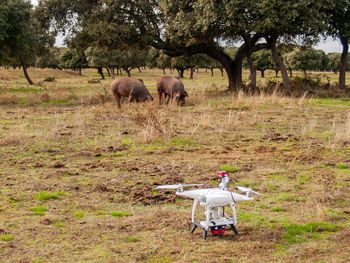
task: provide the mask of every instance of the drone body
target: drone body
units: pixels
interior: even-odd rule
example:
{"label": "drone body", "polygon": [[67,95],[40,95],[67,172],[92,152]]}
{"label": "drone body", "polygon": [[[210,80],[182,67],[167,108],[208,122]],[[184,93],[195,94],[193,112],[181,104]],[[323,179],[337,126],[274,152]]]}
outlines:
{"label": "drone body", "polygon": [[[242,187],[237,187],[240,191],[246,192],[246,195],[235,193],[227,190],[226,187],[229,180],[229,173],[225,171],[221,171],[217,174],[223,179],[217,188],[213,188],[199,189],[184,191],[182,186],[190,186],[201,185],[199,184],[194,184],[184,185],[180,184],[176,185],[166,185],[158,186],[159,189],[177,189],[176,195],[194,199],[192,210],[192,224],[191,233],[193,233],[198,226],[203,229],[203,239],[206,239],[208,231],[210,230],[211,234],[215,236],[219,236],[224,234],[229,225],[233,231],[238,234],[236,229],[237,219],[235,207],[235,202],[246,201],[253,201],[252,193],[261,194],[252,190],[253,189]],[[198,203],[205,208],[205,221],[195,221],[195,214]],[[225,207],[230,205],[232,212],[232,217],[229,217],[225,212]]]}

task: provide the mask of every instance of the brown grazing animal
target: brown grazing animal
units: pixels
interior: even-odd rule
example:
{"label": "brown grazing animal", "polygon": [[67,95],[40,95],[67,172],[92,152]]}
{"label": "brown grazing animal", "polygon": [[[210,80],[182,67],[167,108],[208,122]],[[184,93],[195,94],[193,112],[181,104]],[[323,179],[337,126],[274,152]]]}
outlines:
{"label": "brown grazing animal", "polygon": [[185,97],[189,97],[187,93],[184,89],[183,83],[176,77],[170,76],[162,76],[157,82],[157,88],[159,101],[159,105],[161,105],[162,101],[162,96],[164,93],[164,99],[166,104],[168,104],[170,99],[173,100],[174,96],[178,105],[183,106],[185,103]]}
{"label": "brown grazing animal", "polygon": [[135,99],[138,102],[144,102],[147,100],[153,101],[153,97],[150,94],[148,90],[141,79],[137,79],[126,77],[122,77],[113,81],[110,86],[113,94],[116,100],[118,107],[121,108],[120,101],[120,100],[122,96],[127,97],[129,97],[129,102],[131,102]]}

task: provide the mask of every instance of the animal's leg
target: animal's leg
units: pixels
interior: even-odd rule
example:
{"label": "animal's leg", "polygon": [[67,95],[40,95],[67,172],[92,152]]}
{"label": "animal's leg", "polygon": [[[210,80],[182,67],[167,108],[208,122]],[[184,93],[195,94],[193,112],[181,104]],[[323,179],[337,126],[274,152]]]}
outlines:
{"label": "animal's leg", "polygon": [[163,104],[162,103],[162,96],[163,92],[162,91],[158,91],[158,93],[159,105]]}
{"label": "animal's leg", "polygon": [[118,108],[121,108],[121,102],[120,104],[121,98],[122,97],[118,94],[116,95],[115,96]]}
{"label": "animal's leg", "polygon": [[134,99],[134,98],[130,93],[128,101],[130,104]]}
{"label": "animal's leg", "polygon": [[165,94],[166,97],[165,98],[166,104],[168,104],[170,100],[171,96],[170,98],[170,95]]}

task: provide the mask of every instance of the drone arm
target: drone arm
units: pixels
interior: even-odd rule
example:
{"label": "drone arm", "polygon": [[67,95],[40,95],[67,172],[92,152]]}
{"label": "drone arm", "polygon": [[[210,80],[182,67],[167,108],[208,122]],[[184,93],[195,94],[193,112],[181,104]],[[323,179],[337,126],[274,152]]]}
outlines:
{"label": "drone arm", "polygon": [[196,222],[195,221],[195,213],[197,205],[199,201],[200,200],[194,199],[193,203],[192,212],[192,223]]}

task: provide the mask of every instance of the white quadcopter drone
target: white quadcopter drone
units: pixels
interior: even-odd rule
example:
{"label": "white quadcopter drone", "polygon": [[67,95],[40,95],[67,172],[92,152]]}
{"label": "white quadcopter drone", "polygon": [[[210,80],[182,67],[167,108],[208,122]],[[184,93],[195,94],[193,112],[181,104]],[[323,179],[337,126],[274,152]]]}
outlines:
{"label": "white quadcopter drone", "polygon": [[[184,186],[197,186],[203,184],[185,184],[163,185],[156,187],[159,189],[176,189],[176,195],[194,199],[192,210],[192,222],[191,233],[193,233],[197,227],[197,226],[203,229],[203,239],[206,239],[208,230],[209,230],[213,236],[220,236],[224,234],[229,225],[236,235],[238,235],[237,228],[236,230],[237,219],[235,207],[235,202],[246,201],[250,201],[254,200],[253,194],[263,195],[247,187],[237,186],[236,188],[246,193],[246,195],[235,193],[227,190],[226,187],[229,180],[229,173],[225,171],[220,171],[216,174],[223,179],[217,188],[198,189],[185,191],[183,189]],[[202,206],[205,206],[205,213],[206,221],[195,222],[195,213],[198,203]],[[229,217],[225,212],[225,206],[229,205],[232,210],[232,217]]]}

